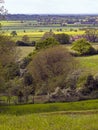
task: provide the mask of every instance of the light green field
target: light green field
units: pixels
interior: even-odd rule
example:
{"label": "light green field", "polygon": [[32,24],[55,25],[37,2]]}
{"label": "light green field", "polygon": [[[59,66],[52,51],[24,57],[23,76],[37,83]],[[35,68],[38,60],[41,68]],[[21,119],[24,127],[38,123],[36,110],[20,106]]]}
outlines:
{"label": "light green field", "polygon": [[18,53],[18,55],[19,59],[23,59],[24,57],[28,56],[28,54],[34,51],[34,47],[17,47]]}
{"label": "light green field", "polygon": [[55,115],[51,114],[53,115],[31,114],[29,115],[24,115],[20,116],[14,115],[0,115],[0,130],[98,130],[98,114],[80,115],[72,115],[74,114],[68,115],[58,115],[60,114]]}
{"label": "light green field", "polygon": [[1,111],[0,118],[0,130],[98,130],[98,100],[89,100],[87,101],[75,102],[65,103],[61,103],[43,104],[36,104],[26,105],[8,106],[0,106],[0,113]]}
{"label": "light green field", "polygon": [[96,74],[98,74],[98,55],[95,55],[93,56],[79,57],[77,58],[81,67],[86,71],[89,73],[91,73],[95,75]]}

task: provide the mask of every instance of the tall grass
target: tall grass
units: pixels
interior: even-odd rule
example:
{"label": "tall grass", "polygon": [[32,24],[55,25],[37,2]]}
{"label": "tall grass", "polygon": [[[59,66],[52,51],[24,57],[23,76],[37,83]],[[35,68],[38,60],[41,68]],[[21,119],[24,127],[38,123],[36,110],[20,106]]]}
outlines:
{"label": "tall grass", "polygon": [[20,116],[12,115],[14,116],[10,115],[0,115],[0,130],[98,130],[98,113],[97,115],[93,114],[95,115],[57,115],[59,114],[55,115],[33,114],[29,114],[31,115],[24,115]]}

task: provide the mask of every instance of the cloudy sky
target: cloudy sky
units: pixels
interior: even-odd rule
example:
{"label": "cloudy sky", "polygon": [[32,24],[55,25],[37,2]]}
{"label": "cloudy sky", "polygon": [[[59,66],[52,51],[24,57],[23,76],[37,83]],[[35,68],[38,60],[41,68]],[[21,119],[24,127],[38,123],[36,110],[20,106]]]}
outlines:
{"label": "cloudy sky", "polygon": [[98,15],[98,0],[5,0],[5,6],[8,11],[13,14],[13,13],[18,14],[16,13],[22,14],[20,13],[25,14],[81,14],[79,13],[84,14],[84,13],[89,14],[95,14],[97,13]]}

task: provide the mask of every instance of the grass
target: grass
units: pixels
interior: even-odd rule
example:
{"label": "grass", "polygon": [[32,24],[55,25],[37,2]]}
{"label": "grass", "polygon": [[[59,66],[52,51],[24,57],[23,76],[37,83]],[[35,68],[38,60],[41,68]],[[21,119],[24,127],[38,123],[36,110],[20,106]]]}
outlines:
{"label": "grass", "polygon": [[23,46],[25,47],[17,47],[17,49],[19,53],[19,59],[23,59],[25,57],[30,53],[33,52],[34,48],[35,47],[27,47]]}
{"label": "grass", "polygon": [[93,55],[93,56],[79,57],[77,58],[79,62],[81,68],[83,68],[87,71],[93,74],[94,74],[98,73],[98,55]]}
{"label": "grass", "polygon": [[28,115],[24,115],[20,116],[12,115],[14,116],[10,115],[0,115],[0,130],[98,130],[98,114],[88,115],[57,115],[59,114],[55,115],[49,115],[35,114],[32,114]]}
{"label": "grass", "polygon": [[72,111],[76,111],[91,110],[96,110],[94,111],[98,110],[98,100],[89,100],[87,101],[76,102],[64,103],[58,103],[42,104],[38,104],[20,105],[14,106],[16,105],[8,106],[1,106],[0,109],[0,113],[3,114],[8,114],[17,115],[21,115],[35,113],[39,113],[50,112],[65,111],[69,112]]}
{"label": "grass", "polygon": [[0,117],[0,130],[98,130],[98,99],[96,100],[91,100],[78,102],[62,103],[44,104],[38,104],[26,105],[8,106],[0,106],[0,112],[1,110]]}

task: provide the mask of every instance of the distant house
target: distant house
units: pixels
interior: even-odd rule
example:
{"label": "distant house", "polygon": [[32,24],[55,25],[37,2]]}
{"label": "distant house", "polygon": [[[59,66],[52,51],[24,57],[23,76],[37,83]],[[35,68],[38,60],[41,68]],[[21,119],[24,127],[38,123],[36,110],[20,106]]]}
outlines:
{"label": "distant house", "polygon": [[81,22],[75,22],[74,25],[81,25]]}

